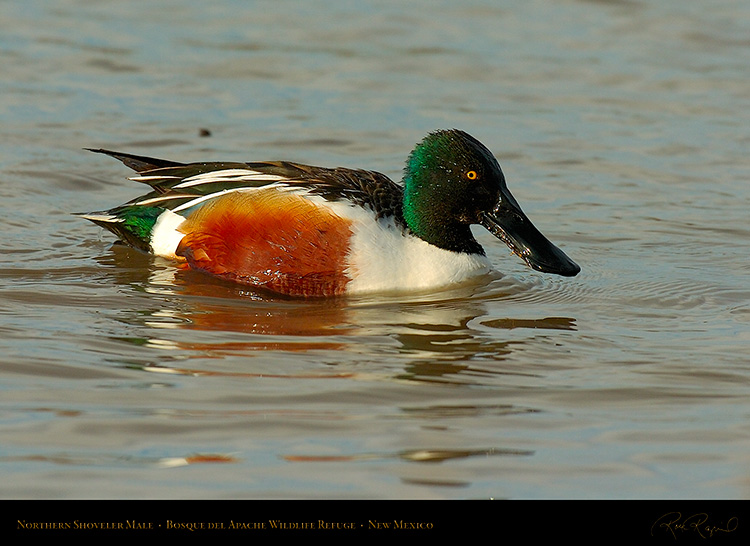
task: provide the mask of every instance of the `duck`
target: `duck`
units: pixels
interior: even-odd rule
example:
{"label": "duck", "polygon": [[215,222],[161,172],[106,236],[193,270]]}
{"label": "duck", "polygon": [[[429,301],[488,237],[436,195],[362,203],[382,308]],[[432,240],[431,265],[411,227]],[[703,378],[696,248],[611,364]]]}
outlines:
{"label": "duck", "polygon": [[149,185],[148,193],[110,210],[77,214],[115,234],[122,243],[216,277],[274,293],[297,297],[325,297],[382,292],[410,292],[439,290],[494,271],[485,251],[472,234],[471,225],[482,225],[533,270],[568,277],[577,275],[581,268],[532,224],[510,192],[498,160],[479,140],[458,129],[432,131],[417,144],[407,158],[401,185],[377,171],[338,167],[328,168],[285,161],[183,163],[97,148],[86,149],[116,158],[137,173],[129,179]]}

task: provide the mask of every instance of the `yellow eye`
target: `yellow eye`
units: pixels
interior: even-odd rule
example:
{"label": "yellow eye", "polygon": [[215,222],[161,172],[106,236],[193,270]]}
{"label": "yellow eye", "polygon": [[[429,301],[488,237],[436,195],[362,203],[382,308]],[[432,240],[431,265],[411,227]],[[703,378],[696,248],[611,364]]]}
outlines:
{"label": "yellow eye", "polygon": [[466,177],[470,180],[475,180],[477,177],[478,176],[476,171],[472,170],[466,173]]}

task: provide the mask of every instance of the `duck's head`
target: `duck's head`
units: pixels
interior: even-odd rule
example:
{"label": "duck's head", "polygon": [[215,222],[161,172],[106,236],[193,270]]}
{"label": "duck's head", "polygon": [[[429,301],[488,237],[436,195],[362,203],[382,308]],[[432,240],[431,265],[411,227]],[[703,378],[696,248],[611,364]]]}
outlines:
{"label": "duck's head", "polygon": [[410,230],[416,235],[431,244],[449,250],[464,252],[485,253],[470,232],[470,224],[480,224],[508,245],[513,252],[526,262],[528,266],[539,271],[574,277],[581,268],[534,227],[508,189],[501,168],[492,153],[480,142],[463,131],[445,130],[429,134],[417,145],[408,158],[404,173],[404,193],[403,216]]}

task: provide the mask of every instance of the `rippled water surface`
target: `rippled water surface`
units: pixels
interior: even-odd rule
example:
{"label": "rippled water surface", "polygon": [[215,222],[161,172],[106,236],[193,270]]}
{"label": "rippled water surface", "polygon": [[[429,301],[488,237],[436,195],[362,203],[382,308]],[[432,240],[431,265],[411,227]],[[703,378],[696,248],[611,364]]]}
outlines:
{"label": "rippled water surface", "polygon": [[[750,227],[750,86],[750,8],[746,2],[618,1],[245,2],[33,0],[3,3],[0,21],[0,203],[0,496],[4,498],[373,498],[377,499],[552,498],[747,498],[750,494]],[[182,270],[114,244],[114,237],[70,214],[122,204],[142,190],[120,163],[81,150],[99,146],[184,161],[281,159],[379,170],[397,179],[412,145],[431,129],[460,127],[483,141],[498,157],[513,192],[536,225],[584,268],[578,277],[568,279],[533,273],[481,227],[475,232],[500,272],[477,283],[430,294],[309,301],[270,297]]]}

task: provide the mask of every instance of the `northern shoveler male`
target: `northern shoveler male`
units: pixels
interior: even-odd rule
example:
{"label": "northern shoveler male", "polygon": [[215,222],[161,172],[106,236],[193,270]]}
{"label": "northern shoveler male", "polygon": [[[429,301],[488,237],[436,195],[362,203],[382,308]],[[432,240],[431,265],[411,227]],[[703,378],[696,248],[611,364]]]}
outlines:
{"label": "northern shoveler male", "polygon": [[574,277],[581,268],[534,227],[509,191],[498,161],[482,143],[461,130],[441,130],[427,135],[411,153],[404,168],[403,187],[379,172],[341,168],[323,168],[282,161],[237,163],[211,162],[186,164],[100,149],[90,150],[115,157],[139,174],[130,179],[150,185],[150,193],[110,210],[79,215],[117,234],[123,242],[141,250],[184,262],[187,266],[222,278],[293,296],[329,296],[355,293],[430,290],[490,272],[490,262],[469,228],[471,224],[480,224],[501,240],[534,270]]}

